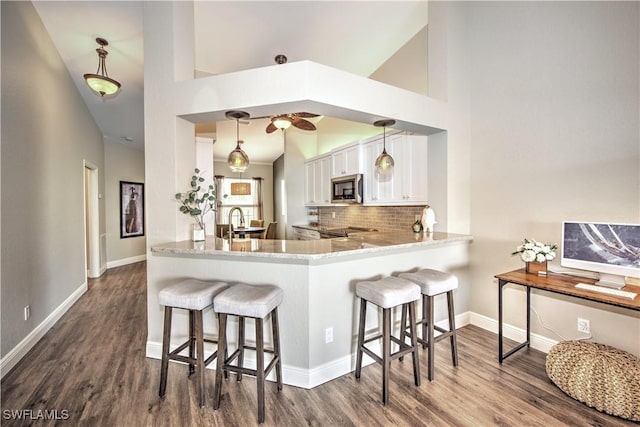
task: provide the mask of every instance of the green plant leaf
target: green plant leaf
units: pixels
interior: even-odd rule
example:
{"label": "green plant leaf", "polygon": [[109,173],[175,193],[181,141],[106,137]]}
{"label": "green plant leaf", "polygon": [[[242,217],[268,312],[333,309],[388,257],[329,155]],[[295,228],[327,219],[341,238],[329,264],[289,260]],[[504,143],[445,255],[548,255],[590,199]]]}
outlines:
{"label": "green plant leaf", "polygon": [[199,174],[200,173],[200,169],[199,168],[195,168],[194,170],[196,174]]}

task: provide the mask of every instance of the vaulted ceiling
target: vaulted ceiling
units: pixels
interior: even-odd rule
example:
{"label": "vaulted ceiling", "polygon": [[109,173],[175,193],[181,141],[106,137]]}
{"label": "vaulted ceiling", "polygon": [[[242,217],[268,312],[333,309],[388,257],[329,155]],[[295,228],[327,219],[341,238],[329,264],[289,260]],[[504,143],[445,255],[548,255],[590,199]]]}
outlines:
{"label": "vaulted ceiling", "polygon": [[[285,54],[290,62],[309,60],[363,76],[368,77],[427,24],[427,1],[195,1],[194,6],[196,75],[220,74],[273,65],[275,55]],[[144,146],[144,114],[143,1],[35,1],[34,5],[68,69],[70,74],[106,140],[129,144],[140,149]],[[107,63],[108,75],[122,83],[121,91],[110,98],[101,98],[86,86],[82,74],[95,72],[98,62],[95,37],[103,37],[109,41]]]}

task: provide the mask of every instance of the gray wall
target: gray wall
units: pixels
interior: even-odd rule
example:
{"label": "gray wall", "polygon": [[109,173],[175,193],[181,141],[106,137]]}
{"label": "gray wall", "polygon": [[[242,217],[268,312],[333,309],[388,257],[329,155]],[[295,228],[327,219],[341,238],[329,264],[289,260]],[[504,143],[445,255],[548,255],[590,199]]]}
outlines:
{"label": "gray wall", "polygon": [[144,183],[144,151],[125,146],[121,143],[106,140],[104,145],[106,173],[105,178],[106,189],[104,201],[106,208],[107,246],[107,267],[129,263],[131,258],[138,259],[146,254],[146,236],[120,238],[120,181],[126,181]]}
{"label": "gray wall", "polygon": [[[3,357],[70,296],[85,283],[85,243],[83,211],[83,158],[99,168],[100,192],[104,193],[104,155],[102,137],[71,79],[66,68],[33,7],[30,2],[2,2],[1,51],[2,177],[1,248],[2,256],[1,281],[1,330],[2,334],[1,353]],[[31,304],[32,317],[27,321],[23,321],[23,307]],[[104,205],[101,201],[99,217],[104,218]],[[104,234],[105,224],[101,219],[100,230]]]}
{"label": "gray wall", "polygon": [[[523,237],[560,244],[562,220],[584,220],[639,223],[640,219],[640,134],[639,39],[640,4],[636,2],[473,2],[454,5],[448,18],[458,20],[466,46],[452,54],[466,58],[467,85],[449,80],[449,96],[468,85],[471,147],[471,231],[473,238],[471,311],[495,319],[497,315],[497,284],[492,275],[524,266],[521,260],[509,255]],[[539,293],[534,295],[532,305],[551,328],[568,338],[582,337],[576,331],[577,316],[590,319],[594,340],[640,354],[640,316],[636,313]],[[525,321],[522,292],[513,290],[507,293],[507,322],[522,327]],[[533,317],[534,332],[556,340],[561,339],[542,327]],[[450,69],[450,78],[457,72]]]}

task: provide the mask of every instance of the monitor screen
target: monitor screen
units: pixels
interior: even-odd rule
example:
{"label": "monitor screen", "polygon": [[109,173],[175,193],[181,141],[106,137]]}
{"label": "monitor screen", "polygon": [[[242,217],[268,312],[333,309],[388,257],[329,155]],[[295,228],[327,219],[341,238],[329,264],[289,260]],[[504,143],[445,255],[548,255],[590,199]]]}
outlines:
{"label": "monitor screen", "polygon": [[611,284],[624,285],[624,277],[631,277],[640,278],[640,224],[623,224],[564,221],[563,228],[561,266],[598,272],[603,285]]}

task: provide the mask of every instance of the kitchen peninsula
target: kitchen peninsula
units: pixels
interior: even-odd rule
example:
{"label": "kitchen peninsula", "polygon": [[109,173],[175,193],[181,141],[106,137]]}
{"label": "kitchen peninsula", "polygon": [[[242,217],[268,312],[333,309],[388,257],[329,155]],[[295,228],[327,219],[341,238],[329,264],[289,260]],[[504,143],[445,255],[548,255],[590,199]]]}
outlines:
{"label": "kitchen peninsula", "polygon": [[[307,388],[311,388],[350,372],[354,365],[359,303],[354,293],[355,285],[359,280],[369,280],[422,268],[442,269],[460,275],[461,286],[456,297],[456,304],[468,298],[468,283],[464,276],[468,262],[468,247],[472,236],[447,233],[378,232],[361,236],[308,241],[288,240],[235,239],[230,250],[227,240],[209,237],[205,242],[182,241],[156,245],[151,248],[152,255],[149,259],[148,317],[149,321],[147,356],[159,358],[162,333],[162,309],[156,300],[160,289],[188,278],[257,284],[274,284],[283,288],[285,297],[279,311],[282,346],[283,379],[286,384]],[[209,311],[205,316],[205,334],[218,334],[213,314]],[[175,327],[174,331],[186,331],[187,315],[176,314],[173,321],[183,323],[184,327]],[[368,330],[377,326],[378,318],[372,309],[367,319]],[[436,314],[444,313],[443,307],[436,306]]]}

